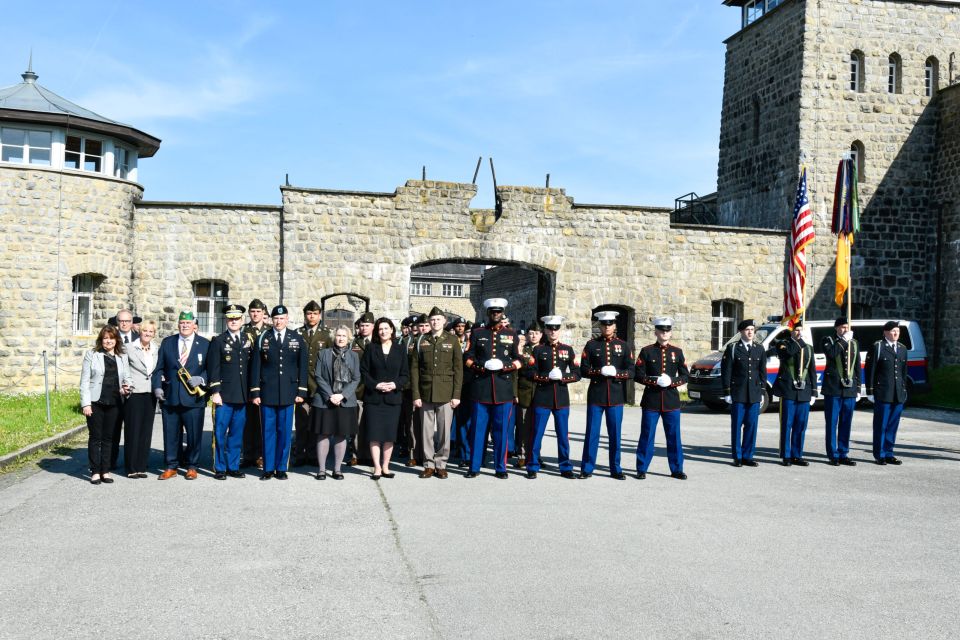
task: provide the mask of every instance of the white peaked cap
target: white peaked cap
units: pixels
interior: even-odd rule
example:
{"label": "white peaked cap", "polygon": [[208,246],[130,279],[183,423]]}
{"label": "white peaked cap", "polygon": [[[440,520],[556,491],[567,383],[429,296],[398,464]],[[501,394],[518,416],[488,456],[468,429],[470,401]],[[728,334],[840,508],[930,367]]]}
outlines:
{"label": "white peaked cap", "polygon": [[602,311],[595,314],[596,320],[601,321],[611,321],[616,319],[620,312],[614,311]]}
{"label": "white peaked cap", "polygon": [[548,315],[540,318],[541,323],[545,325],[560,325],[563,323],[564,317],[559,315]]}
{"label": "white peaked cap", "polygon": [[507,306],[507,300],[503,298],[491,298],[483,301],[483,305],[484,309],[496,308],[505,309]]}
{"label": "white peaked cap", "polygon": [[655,327],[665,326],[673,328],[672,327],[674,323],[673,318],[668,316],[663,316],[659,317],[653,317],[653,323]]}

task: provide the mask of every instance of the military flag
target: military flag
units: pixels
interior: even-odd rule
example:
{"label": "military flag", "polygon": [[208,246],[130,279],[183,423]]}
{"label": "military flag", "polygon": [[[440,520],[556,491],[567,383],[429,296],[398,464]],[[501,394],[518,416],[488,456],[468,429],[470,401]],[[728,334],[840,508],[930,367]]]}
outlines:
{"label": "military flag", "polygon": [[855,234],[860,231],[859,212],[858,181],[855,159],[847,153],[838,166],[831,229],[832,233],[837,234],[837,243],[835,303],[842,308],[845,294],[847,298],[847,314],[849,318],[851,307],[851,257]]}
{"label": "military flag", "polygon": [[790,238],[791,242],[791,254],[787,269],[787,285],[785,289],[783,321],[792,327],[797,320],[802,318],[805,308],[805,287],[807,276],[806,246],[815,239],[815,233],[812,214],[807,193],[807,171],[805,165],[801,167],[793,215]]}

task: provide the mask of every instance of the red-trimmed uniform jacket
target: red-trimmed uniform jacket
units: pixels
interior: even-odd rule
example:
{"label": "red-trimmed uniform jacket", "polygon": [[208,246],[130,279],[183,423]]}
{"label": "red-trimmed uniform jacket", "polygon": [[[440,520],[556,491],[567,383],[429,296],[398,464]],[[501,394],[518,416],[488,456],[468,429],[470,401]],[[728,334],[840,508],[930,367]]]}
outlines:
{"label": "red-trimmed uniform jacket", "polygon": [[[464,354],[465,367],[474,373],[474,378],[470,386],[470,398],[474,401],[483,404],[497,404],[512,403],[514,399],[513,372],[519,369],[521,358],[518,348],[519,342],[516,332],[511,328],[492,328],[486,326],[473,329]],[[503,362],[503,369],[496,371],[490,371],[484,368],[484,362],[496,358]]]}
{"label": "red-trimmed uniform jacket", "polygon": [[[626,398],[626,381],[634,377],[635,365],[633,353],[625,341],[613,335],[610,339],[597,337],[588,341],[581,353],[581,376],[590,380],[587,396],[588,405],[613,406],[624,405]],[[616,368],[616,377],[608,377],[601,374],[601,368],[610,365]]]}
{"label": "red-trimmed uniform jacket", "polygon": [[[571,346],[558,342],[554,344],[549,343],[536,345],[531,354],[528,366],[525,370],[528,376],[536,385],[532,401],[532,406],[545,407],[553,409],[562,409],[570,406],[568,385],[581,379],[580,370],[575,351]],[[562,380],[553,380],[549,379],[549,372],[555,367],[559,368],[562,375]]]}
{"label": "red-trimmed uniform jacket", "polygon": [[[688,383],[689,373],[682,350],[671,344],[661,346],[658,342],[644,347],[640,350],[636,363],[635,380],[645,386],[641,404],[643,409],[661,412],[679,410],[681,406],[678,387]],[[657,380],[664,372],[672,379],[669,387],[657,386]]]}

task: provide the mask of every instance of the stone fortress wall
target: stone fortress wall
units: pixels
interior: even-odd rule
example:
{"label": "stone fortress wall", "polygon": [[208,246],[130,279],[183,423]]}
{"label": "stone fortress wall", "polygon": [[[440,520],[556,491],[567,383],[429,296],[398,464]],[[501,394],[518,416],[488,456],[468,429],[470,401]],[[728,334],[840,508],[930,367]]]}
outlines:
{"label": "stone fortress wall", "polygon": [[[808,167],[809,198],[816,217],[817,239],[811,248],[810,317],[829,318],[839,311],[833,302],[835,239],[829,232],[837,163],[856,141],[863,145],[864,169],[860,184],[862,228],[853,248],[853,302],[863,315],[918,319],[929,344],[935,326],[935,257],[937,253],[936,212],[943,202],[933,195],[937,163],[939,111],[945,99],[925,96],[925,63],[931,56],[939,62],[939,86],[941,90],[953,79],[948,77],[950,54],[960,50],[960,4],[954,2],[870,0],[789,0],[727,40],[728,47],[718,181],[720,220],[725,224],[789,228],[801,156]],[[863,52],[862,91],[850,90],[850,54],[855,51]],[[902,61],[899,93],[888,93],[888,60],[895,52]],[[942,364],[959,361],[951,355]]]}
{"label": "stone fortress wall", "polygon": [[936,298],[941,301],[935,318],[934,339],[940,346],[940,353],[943,363],[960,364],[960,331],[956,330],[957,319],[960,319],[960,85],[953,85],[941,92],[939,121],[940,143],[935,181],[934,201],[939,204],[938,227],[939,250],[935,256],[939,277],[935,282]]}

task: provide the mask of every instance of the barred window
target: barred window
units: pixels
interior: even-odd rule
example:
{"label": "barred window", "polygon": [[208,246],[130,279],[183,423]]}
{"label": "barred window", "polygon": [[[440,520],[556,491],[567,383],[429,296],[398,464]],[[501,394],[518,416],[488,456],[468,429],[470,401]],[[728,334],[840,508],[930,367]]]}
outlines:
{"label": "barred window", "polygon": [[193,283],[194,295],[194,307],[199,333],[206,335],[215,335],[223,332],[226,327],[224,312],[227,305],[229,287],[225,282],[213,280],[204,280]]}

